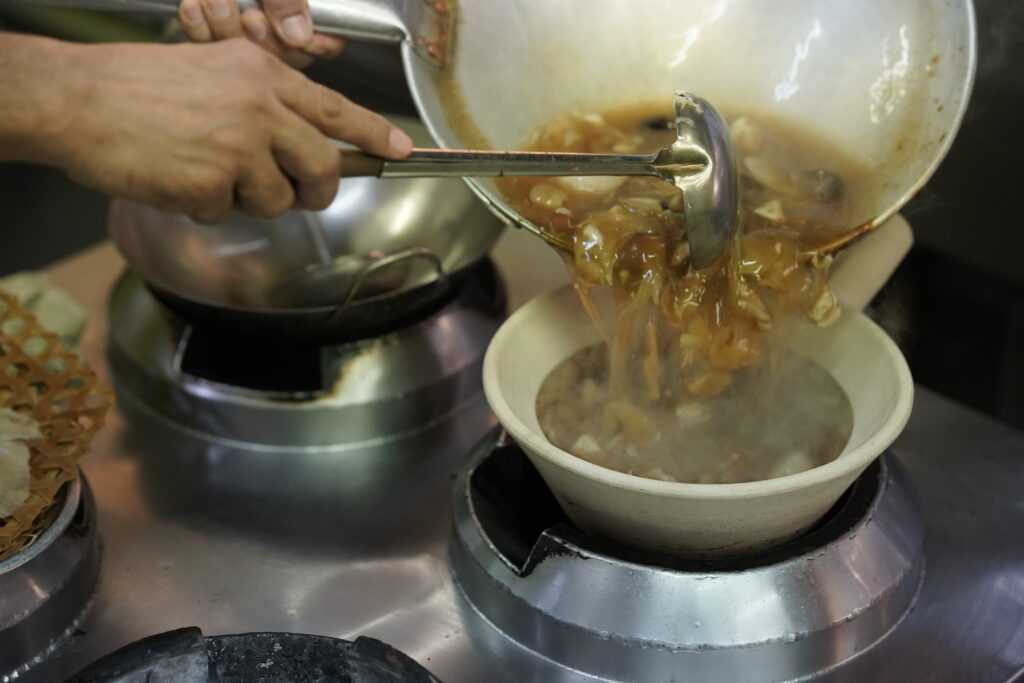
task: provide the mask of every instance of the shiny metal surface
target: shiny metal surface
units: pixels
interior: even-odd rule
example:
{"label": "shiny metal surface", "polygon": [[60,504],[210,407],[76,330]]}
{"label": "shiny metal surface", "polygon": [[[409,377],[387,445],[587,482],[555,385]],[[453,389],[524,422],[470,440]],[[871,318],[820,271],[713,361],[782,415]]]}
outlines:
{"label": "shiny metal surface", "polygon": [[30,547],[0,563],[0,681],[6,683],[19,678],[58,649],[78,626],[93,598],[100,569],[100,558],[94,500],[85,479],[80,477],[63,488],[50,525]]}
{"label": "shiny metal surface", "polygon": [[[974,11],[970,0],[912,0],[901,3],[797,0],[766,3],[755,0],[676,0],[644,3],[642,9],[616,0],[568,0],[556,3],[496,3],[485,0],[459,0],[453,57],[441,78],[403,45],[403,59],[414,102],[437,142],[444,147],[486,146],[515,150],[530,133],[556,115],[571,110],[596,111],[629,103],[665,100],[682,86],[732,114],[765,114],[814,131],[872,171],[855,195],[864,198],[847,215],[852,239],[874,228],[899,210],[928,179],[947,152],[968,104],[976,62]],[[493,210],[521,227],[531,228],[506,201],[492,180],[466,180]],[[507,102],[516,102],[515,115],[510,117]]]}
{"label": "shiny metal surface", "polygon": [[[755,0],[668,0],[645,4],[643,12],[617,0],[566,0],[556,3],[497,3],[486,0],[459,0],[455,28],[446,26],[452,13],[442,12],[440,22],[432,21],[437,4],[419,0],[336,0],[319,5],[313,11],[329,17],[328,26],[355,25],[350,35],[380,42],[401,43],[405,70],[416,107],[439,146],[451,149],[470,147],[518,148],[529,133],[557,114],[578,108],[598,109],[664,98],[682,86],[735,113],[764,113],[815,131],[871,171],[855,194],[863,199],[848,214],[849,233],[823,249],[828,253],[844,247],[890,218],[923,186],[945,156],[966,110],[976,67],[975,13],[971,0],[908,0],[901,3],[797,0],[766,3]],[[518,215],[491,180],[472,178],[466,180],[491,209],[508,221],[537,232],[541,229]],[[177,0],[44,0],[48,3],[118,9],[146,7],[165,10]],[[515,115],[510,117],[507,102],[516,103]],[[438,59],[446,65],[439,79]]]}
{"label": "shiny metal surface", "polygon": [[[169,214],[121,199],[112,203],[108,219],[109,234],[133,269],[147,281],[170,294],[205,305],[257,311],[338,309],[355,301],[405,292],[437,281],[439,268],[446,274],[455,273],[483,257],[502,233],[504,225],[474,198],[463,183],[455,179],[427,178],[383,181],[371,178],[352,178],[342,182],[334,202],[322,212],[292,211],[273,221],[234,215],[217,226],[201,225],[181,215]],[[419,144],[432,144],[423,125],[408,118],[393,118]]]}
{"label": "shiny metal surface", "polygon": [[[819,542],[745,561],[658,565],[624,559],[559,523],[540,531],[525,561],[517,561],[499,549],[503,539],[532,535],[517,527],[505,507],[487,515],[476,504],[491,506],[487,492],[504,483],[496,474],[484,474],[484,466],[503,467],[500,475],[523,487],[523,479],[509,476],[509,467],[532,468],[516,446],[503,444],[497,428],[478,445],[454,487],[453,577],[465,597],[484,618],[518,644],[545,658],[605,680],[776,681],[807,677],[837,666],[874,645],[903,618],[916,596],[923,577],[923,528],[905,472],[888,456],[860,478],[840,510],[833,510],[830,522],[812,534]],[[540,504],[537,490],[528,489],[532,507]],[[507,464],[488,463],[489,459],[504,459]]]}
{"label": "shiny metal surface", "polygon": [[[494,422],[480,399],[432,431],[378,448],[324,456],[236,449],[195,438],[133,414],[128,403],[113,411],[83,465],[96,493],[105,554],[102,581],[94,609],[67,646],[22,681],[56,681],[98,657],[142,636],[196,624],[207,634],[273,631],[316,633],[343,638],[366,634],[398,647],[448,683],[507,682],[581,683],[592,679],[530,654],[481,620],[452,586],[447,558],[452,482],[472,446]],[[1024,616],[1024,543],[1019,485],[1024,478],[1024,436],[919,387],[914,416],[890,452],[906,469],[918,495],[925,528],[926,578],[914,608],[892,633],[874,647],[814,680],[847,683],[869,681],[1005,681],[1024,666],[1024,643],[1019,626]],[[88,361],[109,380],[103,349],[108,329],[105,306],[113,280],[123,265],[110,245],[78,255],[50,270],[56,284],[73,290],[93,316],[82,345]],[[533,237],[510,230],[494,253],[508,283],[512,305],[566,278],[556,255]],[[360,464],[374,463],[376,474],[361,481]]]}
{"label": "shiny metal surface", "polygon": [[[318,350],[325,376],[323,390],[293,395],[237,387],[190,374],[182,366],[183,355],[192,339],[189,326],[174,325],[138,277],[126,272],[111,291],[109,357],[122,402],[129,401],[176,424],[179,428],[194,431],[215,441],[277,446],[281,450],[345,450],[401,438],[429,427],[460,409],[479,392],[483,353],[502,318],[502,313],[458,298],[431,317],[388,335]],[[288,360],[269,357],[268,362]]]}
{"label": "shiny metal surface", "polygon": [[730,243],[737,227],[739,206],[738,177],[731,136],[725,119],[707,100],[681,92],[675,95],[674,104],[676,120],[677,139],[670,148],[659,153],[658,161],[667,164],[669,168],[695,156],[702,158],[702,170],[698,173],[670,172],[671,177],[662,177],[677,186],[683,193],[690,258],[695,267],[704,268],[713,264],[721,257]]}
{"label": "shiny metal surface", "polygon": [[[405,43],[428,64],[435,68],[444,67],[448,56],[451,15],[444,4],[425,0],[346,0],[342,3],[326,0],[309,0],[308,4],[315,28],[319,31],[351,38],[386,43]],[[179,0],[30,0],[33,4],[126,12],[147,12],[173,16],[177,15]],[[235,0],[242,10],[259,7],[259,0]]]}

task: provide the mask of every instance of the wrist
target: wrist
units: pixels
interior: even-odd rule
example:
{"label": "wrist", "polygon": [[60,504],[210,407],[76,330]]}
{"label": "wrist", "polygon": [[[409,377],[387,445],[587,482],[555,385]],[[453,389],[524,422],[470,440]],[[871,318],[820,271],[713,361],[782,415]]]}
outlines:
{"label": "wrist", "polygon": [[5,113],[0,119],[0,161],[20,161],[62,166],[73,135],[74,122],[85,103],[88,79],[81,76],[82,63],[88,56],[88,47],[46,38],[0,33],[0,86],[5,92]]}

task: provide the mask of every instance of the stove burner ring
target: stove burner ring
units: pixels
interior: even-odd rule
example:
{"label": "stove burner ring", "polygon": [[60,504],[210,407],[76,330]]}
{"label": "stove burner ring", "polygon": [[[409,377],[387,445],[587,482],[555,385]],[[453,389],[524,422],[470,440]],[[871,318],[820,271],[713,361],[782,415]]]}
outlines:
{"label": "stove burner ring", "polygon": [[63,487],[54,506],[57,511],[49,528],[28,548],[0,563],[0,654],[0,681],[13,681],[25,675],[31,668],[51,656],[77,628],[91,604],[99,574],[100,557],[94,499],[85,477],[79,472],[79,477]]}
{"label": "stove burner ring", "polygon": [[393,442],[429,428],[477,398],[480,392],[480,369],[487,344],[505,315],[505,288],[494,265],[486,260],[462,273],[467,279],[455,298],[428,317],[378,337],[325,345],[315,340],[226,336],[213,328],[184,325],[167,311],[138,278],[129,271],[119,279],[110,296],[107,355],[120,399],[203,440],[247,448],[251,446],[293,452],[349,450]]}
{"label": "stove burner ring", "polygon": [[923,527],[905,474],[890,455],[873,464],[815,528],[783,547],[755,556],[727,560],[683,561],[643,554],[584,535],[568,521],[528,459],[514,444],[502,443],[496,429],[478,445],[456,484],[451,562],[455,581],[473,610],[514,642],[569,668],[608,680],[668,680],[675,676],[689,681],[752,680],[776,681],[809,676],[840,664],[880,640],[897,625],[915,599],[923,574]]}

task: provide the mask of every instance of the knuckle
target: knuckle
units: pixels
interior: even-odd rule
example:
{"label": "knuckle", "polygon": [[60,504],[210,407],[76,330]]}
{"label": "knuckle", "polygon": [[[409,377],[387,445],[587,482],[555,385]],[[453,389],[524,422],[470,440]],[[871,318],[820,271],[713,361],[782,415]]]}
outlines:
{"label": "knuckle", "polygon": [[219,207],[207,207],[203,206],[192,211],[188,214],[191,219],[202,224],[212,225],[222,222],[227,216],[230,210]]}
{"label": "knuckle", "polygon": [[197,174],[193,179],[191,191],[188,193],[196,205],[205,210],[218,209],[223,205],[230,202],[230,198],[233,192],[234,184],[233,177],[227,173],[219,170]]}
{"label": "knuckle", "polygon": [[293,190],[290,187],[286,190],[282,190],[279,195],[270,202],[268,207],[273,217],[280,216],[292,208],[295,203],[295,198]]}
{"label": "knuckle", "polygon": [[250,148],[249,136],[241,128],[224,126],[216,129],[210,133],[209,144],[217,153],[225,159],[237,165],[247,156]]}
{"label": "knuckle", "polygon": [[345,119],[349,109],[349,101],[341,95],[321,86],[316,86],[314,91],[316,100],[316,110],[321,120],[332,123],[337,123]]}
{"label": "knuckle", "polygon": [[281,183],[258,194],[259,201],[254,204],[253,209],[256,216],[263,218],[277,218],[293,207],[295,200],[294,192],[289,184]]}
{"label": "knuckle", "polygon": [[337,192],[338,183],[336,179],[334,182],[327,182],[317,185],[304,199],[304,203],[308,209],[320,211],[326,209],[333,201]]}
{"label": "knuckle", "polygon": [[331,147],[329,151],[310,160],[309,163],[309,172],[311,177],[315,180],[324,182],[326,188],[332,181],[336,182],[340,176],[341,164],[341,156]]}
{"label": "knuckle", "polygon": [[190,24],[181,22],[182,30],[188,39],[193,42],[209,42],[209,38],[207,34],[209,29],[202,25]]}
{"label": "knuckle", "polygon": [[271,55],[259,46],[245,38],[237,37],[223,41],[230,56],[241,68],[248,72],[252,72],[257,76],[264,77],[265,71],[272,62]]}

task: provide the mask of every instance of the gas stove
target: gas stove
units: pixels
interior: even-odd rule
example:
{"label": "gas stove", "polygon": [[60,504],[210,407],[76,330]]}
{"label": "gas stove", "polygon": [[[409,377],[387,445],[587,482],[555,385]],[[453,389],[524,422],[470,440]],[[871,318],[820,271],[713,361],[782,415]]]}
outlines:
{"label": "gas stove", "polygon": [[354,450],[403,438],[447,419],[479,393],[481,365],[486,347],[505,314],[505,291],[492,263],[486,259],[461,273],[459,288],[439,305],[431,301],[424,312],[411,311],[396,328],[332,342],[260,336],[187,322],[165,308],[136,275],[126,272],[113,287],[109,304],[110,326],[107,355],[122,401],[166,421],[178,429],[208,441],[245,448],[293,452]]}
{"label": "gas stove", "polygon": [[[108,245],[52,268],[53,279],[75,292],[94,316],[82,351],[119,391],[119,405],[82,465],[95,493],[104,552],[99,591],[89,614],[63,648],[29,671],[22,681],[58,681],[99,657],[141,637],[194,625],[207,635],[255,632],[306,632],[348,640],[367,635],[403,651],[443,681],[759,681],[811,676],[822,681],[1006,681],[1024,667],[1024,512],[1017,492],[1024,477],[1024,436],[919,387],[912,421],[896,443],[810,534],[768,556],[721,564],[683,564],[629,552],[585,537],[568,524],[515,446],[504,442],[475,383],[465,379],[462,392],[409,412],[374,437],[372,420],[345,416],[345,430],[302,425],[313,443],[305,444],[256,409],[283,398],[258,388],[255,396],[202,373],[170,374],[181,337],[148,337],[142,313],[120,317],[120,302],[145,300],[144,290],[124,279],[111,291],[122,264]],[[513,308],[562,277],[556,257],[523,232],[509,232],[494,253]],[[287,410],[316,412],[340,397],[330,392],[288,399]],[[472,342],[459,354],[468,377],[482,343]],[[446,334],[454,346],[467,340],[457,324]],[[161,348],[162,366],[137,357]],[[359,437],[333,446],[342,433]]]}

